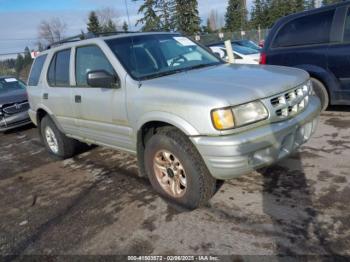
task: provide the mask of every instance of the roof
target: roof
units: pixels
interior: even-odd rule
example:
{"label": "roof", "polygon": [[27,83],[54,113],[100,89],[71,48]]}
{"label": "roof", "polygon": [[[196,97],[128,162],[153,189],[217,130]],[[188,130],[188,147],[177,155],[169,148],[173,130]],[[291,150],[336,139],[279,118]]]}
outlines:
{"label": "roof", "polygon": [[334,4],[327,5],[319,8],[316,8],[295,13],[285,16],[279,19],[276,23],[280,23],[278,22],[283,21],[286,19],[290,19],[292,18],[310,14],[334,9],[339,7],[346,6],[350,4],[350,1],[348,0],[343,0],[342,2]]}
{"label": "roof", "polygon": [[[90,40],[108,40],[118,38],[122,38],[134,36],[150,35],[167,34],[177,34],[179,33],[169,32],[110,32],[112,33],[101,34],[97,35],[91,34],[82,35],[82,34],[67,38],[57,42],[50,44],[46,50],[48,50],[63,46],[68,47],[74,46],[76,43],[93,42],[95,42]],[[40,54],[48,53],[44,51]],[[83,37],[87,37],[83,39],[80,38]]]}

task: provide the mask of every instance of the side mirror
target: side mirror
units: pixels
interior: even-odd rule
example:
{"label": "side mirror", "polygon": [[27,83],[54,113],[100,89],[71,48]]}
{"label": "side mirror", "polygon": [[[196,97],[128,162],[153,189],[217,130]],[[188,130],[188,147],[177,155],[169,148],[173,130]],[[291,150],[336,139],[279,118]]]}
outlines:
{"label": "side mirror", "polygon": [[94,71],[91,71],[87,73],[87,84],[92,87],[111,88],[119,88],[120,86],[120,84],[116,77],[117,76],[112,75],[106,71],[104,70],[98,70]]}

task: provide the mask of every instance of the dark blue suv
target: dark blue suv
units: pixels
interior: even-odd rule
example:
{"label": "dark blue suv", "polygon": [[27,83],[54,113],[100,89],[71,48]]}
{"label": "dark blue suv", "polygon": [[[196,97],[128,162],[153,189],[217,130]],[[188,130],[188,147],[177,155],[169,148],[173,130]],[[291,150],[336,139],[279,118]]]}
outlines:
{"label": "dark blue suv", "polygon": [[341,3],[325,7],[299,13],[287,16],[277,21],[271,30],[265,42],[265,45],[261,55],[260,64],[266,64],[279,65],[295,67],[306,70],[312,77],[315,92],[320,98],[324,110],[329,105],[350,105],[350,1],[346,1]]}

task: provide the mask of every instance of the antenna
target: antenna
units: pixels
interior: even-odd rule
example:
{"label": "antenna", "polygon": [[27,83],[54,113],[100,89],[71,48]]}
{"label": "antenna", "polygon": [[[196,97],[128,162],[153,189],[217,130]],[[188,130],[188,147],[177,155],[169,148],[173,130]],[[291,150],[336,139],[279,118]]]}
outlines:
{"label": "antenna", "polygon": [[127,0],[124,0],[126,11],[128,21],[128,25],[130,29],[131,27],[130,19],[128,7]]}

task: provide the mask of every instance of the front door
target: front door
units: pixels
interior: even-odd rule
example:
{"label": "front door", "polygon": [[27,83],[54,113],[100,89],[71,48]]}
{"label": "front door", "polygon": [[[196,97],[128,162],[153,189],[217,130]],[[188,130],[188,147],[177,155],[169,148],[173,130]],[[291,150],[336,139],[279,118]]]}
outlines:
{"label": "front door", "polygon": [[[90,141],[119,148],[133,150],[131,140],[132,130],[128,125],[125,101],[125,88],[124,81],[121,81],[115,70],[103,52],[97,45],[80,46],[75,49],[75,75],[76,87],[73,94],[75,107],[78,114],[78,121],[81,137]],[[92,71],[103,70],[112,75],[116,76],[119,82],[117,88],[101,86],[102,87],[92,87],[87,84],[87,73]]]}

